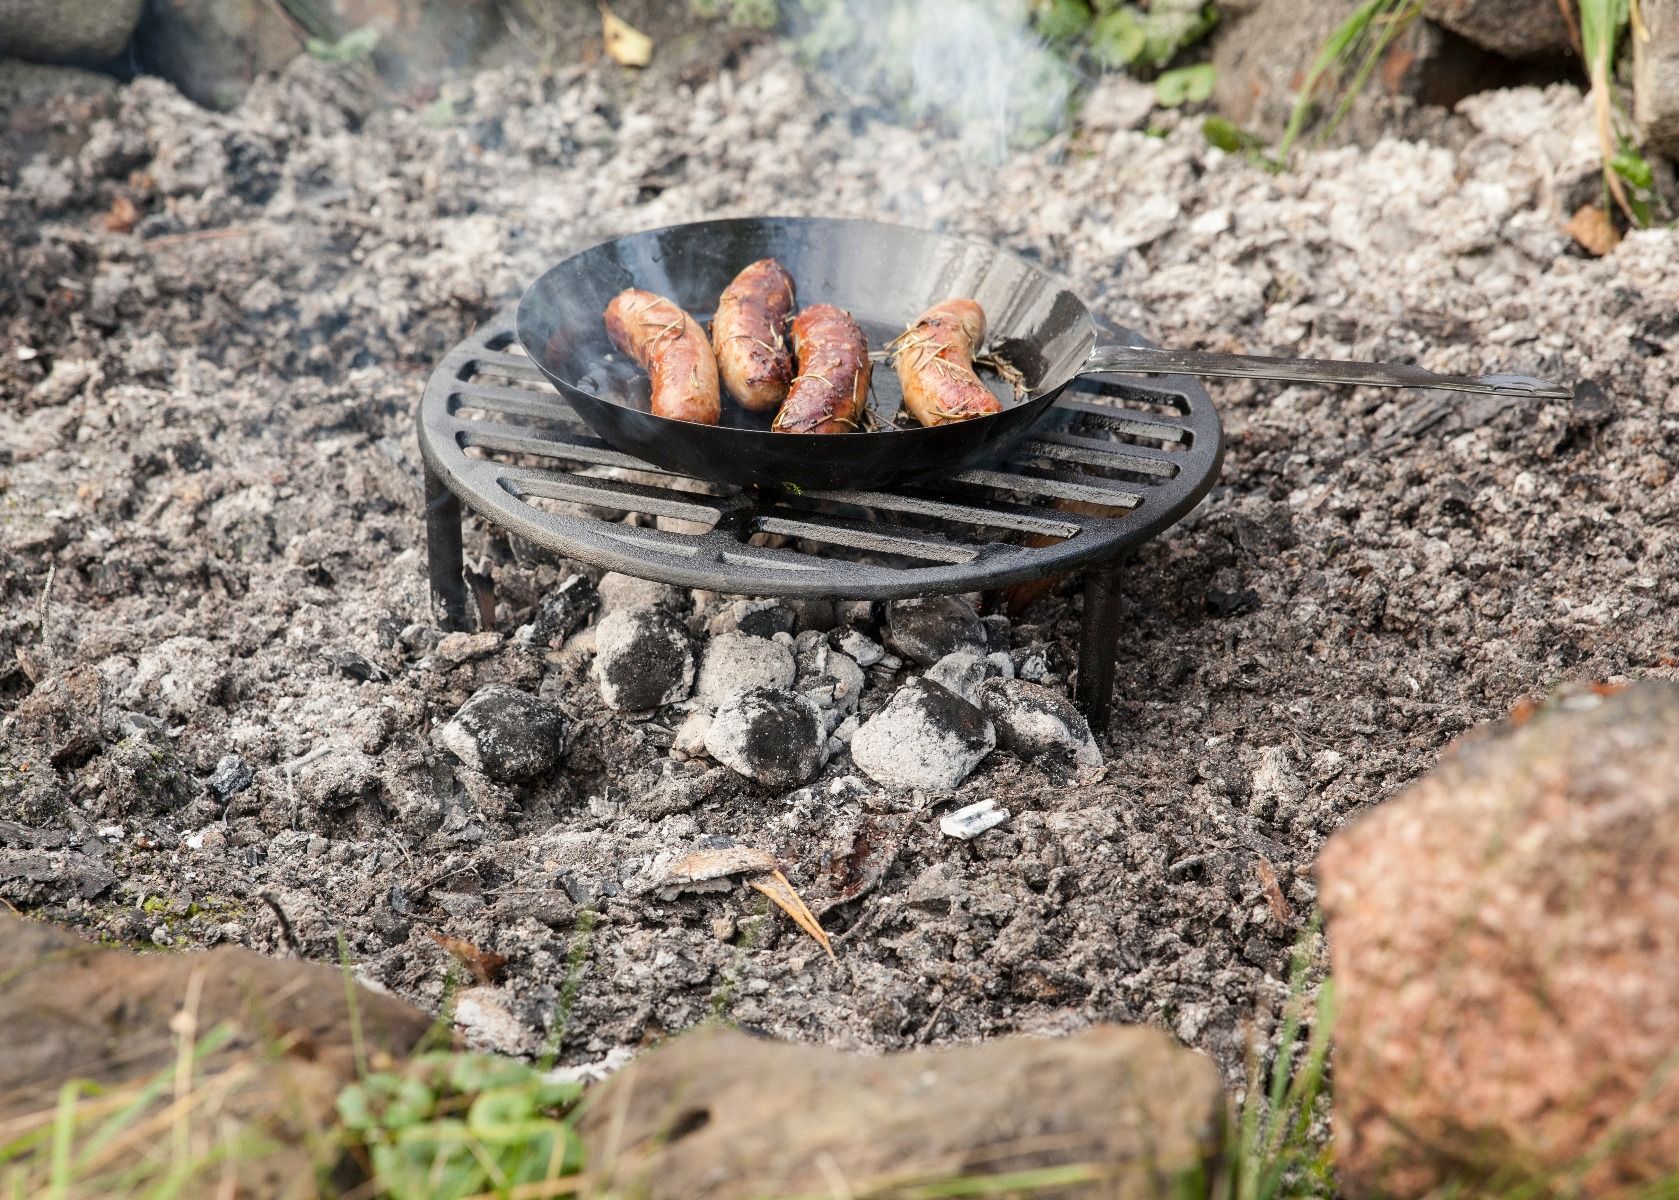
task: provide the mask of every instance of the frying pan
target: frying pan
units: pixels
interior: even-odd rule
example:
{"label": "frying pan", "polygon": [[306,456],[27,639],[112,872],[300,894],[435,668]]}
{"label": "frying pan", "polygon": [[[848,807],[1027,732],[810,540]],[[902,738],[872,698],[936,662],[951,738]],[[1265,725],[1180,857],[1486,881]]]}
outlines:
{"label": "frying pan", "polygon": [[[1063,388],[1080,375],[1106,373],[1185,374],[1456,390],[1526,397],[1568,397],[1569,390],[1522,376],[1444,377],[1413,367],[1320,360],[1296,360],[1157,349],[1102,342],[1088,307],[1056,276],[1022,257],[953,236],[866,221],[762,216],[681,224],[615,238],[576,254],[548,270],[526,292],[517,308],[516,333],[528,356],[604,441],[650,463],[716,482],[820,489],[880,487],[953,472],[1000,455],[1042,419]],[[892,426],[902,400],[895,369],[876,359],[869,403],[885,426],[869,433],[800,435],[769,432],[772,413],[749,414],[725,398],[721,423],[708,426],[652,415],[646,374],[611,344],[602,317],[611,297],[631,285],[668,297],[705,323],[719,295],[742,267],[765,256],[780,260],[795,280],[800,305],[825,302],[851,311],[876,351],[901,333],[924,309],[945,298],[966,297],[979,301],[988,318],[990,348],[1022,374],[1020,395],[999,377],[985,379],[1006,406],[997,414],[929,428]]]}

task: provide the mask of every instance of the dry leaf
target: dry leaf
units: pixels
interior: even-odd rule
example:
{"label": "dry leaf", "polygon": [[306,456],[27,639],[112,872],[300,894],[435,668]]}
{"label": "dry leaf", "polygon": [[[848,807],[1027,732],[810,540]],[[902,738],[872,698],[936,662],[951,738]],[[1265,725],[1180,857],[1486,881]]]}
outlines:
{"label": "dry leaf", "polygon": [[1566,226],[1566,230],[1582,248],[1592,255],[1600,257],[1605,256],[1620,243],[1622,236],[1605,208],[1587,203],[1578,209]]}
{"label": "dry leaf", "polygon": [[783,909],[796,924],[818,942],[832,960],[837,961],[827,935],[816,918],[782,873],[778,869],[765,876],[749,881],[750,886],[757,890]]}
{"label": "dry leaf", "polygon": [[140,220],[140,213],[134,202],[125,195],[118,195],[113,201],[109,211],[102,216],[102,224],[107,231],[120,234],[130,232]]}
{"label": "dry leaf", "polygon": [[639,68],[647,66],[651,61],[653,46],[651,39],[616,16],[603,2],[599,7],[602,16],[603,40],[606,53],[619,65]]}
{"label": "dry leaf", "polygon": [[774,856],[762,850],[745,846],[723,846],[694,851],[671,863],[650,880],[652,889],[669,889],[716,880],[730,875],[773,871],[777,867]]}
{"label": "dry leaf", "polygon": [[483,950],[466,940],[431,931],[430,936],[438,944],[457,958],[468,970],[476,982],[482,985],[494,983],[508,962],[506,956]]}
{"label": "dry leaf", "polygon": [[1256,859],[1256,870],[1268,903],[1275,918],[1281,923],[1287,923],[1292,917],[1292,909],[1281,889],[1279,881],[1271,862],[1260,854]]}

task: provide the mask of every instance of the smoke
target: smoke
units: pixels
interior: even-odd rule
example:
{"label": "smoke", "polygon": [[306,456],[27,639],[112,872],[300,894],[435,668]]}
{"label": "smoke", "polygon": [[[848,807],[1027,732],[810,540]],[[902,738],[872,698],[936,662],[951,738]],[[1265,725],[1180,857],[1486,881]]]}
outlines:
{"label": "smoke", "polygon": [[804,58],[825,70],[855,101],[899,119],[935,121],[951,130],[963,148],[977,158],[1001,163],[1011,146],[1039,143],[1065,125],[1075,80],[1074,72],[1031,32],[1026,0],[802,0],[802,18],[795,12],[795,35]]}

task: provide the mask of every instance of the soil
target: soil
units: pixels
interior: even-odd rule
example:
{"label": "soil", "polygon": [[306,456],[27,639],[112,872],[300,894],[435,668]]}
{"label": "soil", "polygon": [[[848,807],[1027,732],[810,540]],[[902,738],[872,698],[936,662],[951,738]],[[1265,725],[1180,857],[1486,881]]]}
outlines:
{"label": "soil", "polygon": [[[1268,1027],[1286,991],[1290,948],[1313,921],[1313,856],[1335,828],[1428,769],[1453,736],[1567,680],[1676,675],[1679,239],[1671,229],[1633,233],[1606,259],[1584,257],[1561,227],[1596,187],[1588,105],[1568,86],[1474,96],[1452,120],[1454,147],[1399,141],[1302,153],[1283,175],[1209,147],[1194,116],[1148,111],[1123,80],[1102,83],[1074,129],[992,163],[942,133],[851,109],[775,44],[732,43],[729,52],[637,76],[600,61],[543,74],[517,66],[445,83],[439,103],[387,104],[346,67],[302,59],[226,116],[201,111],[156,79],[15,112],[0,151],[0,395],[0,790],[0,898],[125,943],[244,945],[354,963],[362,977],[433,1009],[452,999],[472,1038],[514,1052],[558,1041],[564,1062],[594,1063],[718,1013],[784,1039],[883,1049],[1124,1020],[1160,1024],[1240,1078],[1251,1029]],[[1517,370],[1578,382],[1572,402],[1215,384],[1230,441],[1222,483],[1192,517],[1134,559],[1105,780],[1073,787],[1003,754],[991,755],[948,806],[867,786],[840,757],[813,788],[777,796],[718,769],[669,762],[667,730],[605,713],[581,655],[542,655],[511,636],[570,570],[468,519],[468,558],[495,583],[497,636],[436,646],[425,591],[415,405],[433,362],[564,251],[634,227],[760,211],[867,216],[947,228],[1037,257],[1109,316],[1178,346],[1415,361],[1441,371]],[[565,711],[572,743],[565,768],[519,788],[488,782],[436,746],[430,732],[489,681],[535,691]],[[773,852],[832,934],[836,961],[745,887],[675,896],[640,889],[654,859],[720,836]],[[1015,621],[1016,641],[1042,640],[1063,679],[1075,660],[1078,590],[1066,585]],[[967,843],[940,835],[938,813],[989,797],[1013,820]],[[458,962],[438,934],[485,952]]]}

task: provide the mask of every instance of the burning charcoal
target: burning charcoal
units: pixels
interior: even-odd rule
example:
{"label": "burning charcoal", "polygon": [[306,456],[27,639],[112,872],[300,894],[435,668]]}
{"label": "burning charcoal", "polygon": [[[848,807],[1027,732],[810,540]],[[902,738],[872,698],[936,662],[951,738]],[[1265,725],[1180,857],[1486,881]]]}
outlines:
{"label": "burning charcoal", "polygon": [[696,695],[701,703],[714,708],[732,697],[759,687],[788,688],[796,678],[795,658],[789,646],[778,641],[739,633],[727,633],[711,639],[705,648],[699,672]]}
{"label": "burning charcoal", "polygon": [[249,788],[255,776],[250,766],[239,755],[229,754],[220,757],[208,782],[209,789],[218,797],[225,800]]}
{"label": "burning charcoal", "polygon": [[728,605],[710,619],[708,629],[711,634],[718,635],[734,632],[765,638],[771,637],[777,633],[791,633],[795,625],[795,615],[791,610],[772,600],[737,600]]}
{"label": "burning charcoal", "polygon": [[980,689],[980,705],[995,724],[1000,746],[1021,758],[1067,772],[1083,782],[1093,781],[1100,773],[1104,761],[1086,721],[1069,699],[1052,690],[1027,681],[998,679],[986,682]]}
{"label": "burning charcoal", "polygon": [[602,576],[597,588],[600,605],[603,611],[610,612],[637,607],[658,606],[671,609],[685,607],[685,596],[677,588],[657,582],[611,572]]}
{"label": "burning charcoal", "polygon": [[436,741],[473,769],[500,782],[516,782],[531,779],[551,769],[559,760],[565,749],[565,727],[562,715],[550,705],[525,692],[503,684],[491,684],[480,688],[436,734]]}
{"label": "burning charcoal", "polygon": [[702,707],[690,713],[676,732],[670,753],[676,758],[692,758],[705,753],[705,738],[711,726],[713,718],[709,711]]}
{"label": "burning charcoal", "polygon": [[885,651],[878,643],[854,629],[846,629],[834,639],[834,644],[863,667],[869,667],[879,662],[885,655]]}
{"label": "burning charcoal", "polygon": [[1008,809],[1000,806],[993,799],[986,799],[959,809],[940,818],[939,825],[941,832],[947,836],[964,840],[970,840],[1008,820],[1011,814]]}
{"label": "burning charcoal", "polygon": [[584,576],[574,573],[557,588],[545,594],[539,602],[536,614],[529,628],[528,644],[546,647],[558,647],[583,628],[600,606],[600,597],[594,585]]}
{"label": "burning charcoal", "polygon": [[789,788],[809,782],[820,770],[827,758],[827,732],[819,709],[808,699],[781,688],[761,687],[729,698],[718,710],[704,742],[710,756],[740,774],[768,787]]}
{"label": "burning charcoal", "polygon": [[874,780],[889,786],[937,791],[953,791],[996,744],[995,730],[982,712],[941,685],[922,679],[910,679],[891,697],[886,706],[858,729],[850,744],[855,764]]}
{"label": "burning charcoal", "polygon": [[[924,677],[946,687],[970,703],[978,705],[979,687],[989,679],[1003,675],[990,655],[985,657],[970,650],[963,650],[947,655],[927,670]],[[1012,662],[1009,668],[1010,678],[1013,673]]]}
{"label": "burning charcoal", "polygon": [[935,596],[892,601],[885,607],[886,640],[902,655],[924,667],[932,666],[948,654],[964,649],[983,654],[988,648],[984,627],[966,600],[955,596]]}
{"label": "burning charcoal", "polygon": [[646,710],[687,699],[695,678],[694,657],[688,634],[681,621],[666,609],[646,606],[610,611],[597,628],[594,674],[605,702],[614,709],[632,711]]}

